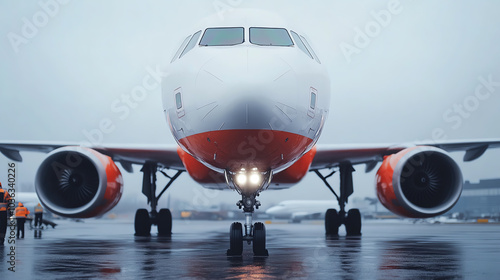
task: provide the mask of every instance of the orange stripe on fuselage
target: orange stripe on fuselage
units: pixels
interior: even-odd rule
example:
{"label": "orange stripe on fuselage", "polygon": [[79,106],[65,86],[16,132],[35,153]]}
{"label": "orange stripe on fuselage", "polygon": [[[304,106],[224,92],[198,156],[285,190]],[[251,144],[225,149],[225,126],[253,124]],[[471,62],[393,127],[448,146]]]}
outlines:
{"label": "orange stripe on fuselage", "polygon": [[180,139],[179,143],[198,159],[210,165],[220,169],[239,170],[242,168],[257,168],[261,171],[279,168],[298,158],[312,144],[313,140],[305,136],[287,132],[281,131],[254,129],[235,129],[233,130],[224,130],[212,131],[196,134]]}

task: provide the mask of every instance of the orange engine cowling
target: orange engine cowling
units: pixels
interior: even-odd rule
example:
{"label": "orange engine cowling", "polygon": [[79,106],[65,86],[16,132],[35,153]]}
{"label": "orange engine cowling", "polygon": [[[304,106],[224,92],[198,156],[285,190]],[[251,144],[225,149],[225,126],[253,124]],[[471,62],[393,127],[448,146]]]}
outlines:
{"label": "orange engine cowling", "polygon": [[436,216],[444,213],[453,207],[458,200],[461,194],[463,184],[461,171],[456,162],[444,151],[434,147],[420,146],[403,150],[398,153],[386,157],[378,171],[376,177],[376,183],[377,195],[381,203],[392,212],[401,216],[413,218],[423,218]]}
{"label": "orange engine cowling", "polygon": [[61,216],[76,218],[88,218],[102,215],[114,207],[118,202],[121,197],[123,189],[123,179],[120,171],[111,158],[94,150],[87,148],[72,146],[58,148],[50,153],[41,164],[36,174],[35,185],[36,191],[40,200],[45,207],[52,212]]}
{"label": "orange engine cowling", "polygon": [[178,146],[177,152],[192,179],[202,185],[206,188],[213,189],[229,189],[225,179],[225,174],[217,172],[209,168],[200,162],[192,156],[183,150]]}
{"label": "orange engine cowling", "polygon": [[316,153],[316,147],[314,146],[311,150],[306,153],[299,159],[290,166],[280,172],[275,174],[272,179],[271,184],[271,188],[276,189],[289,187],[297,183],[303,179],[309,170],[311,164],[314,157]]}

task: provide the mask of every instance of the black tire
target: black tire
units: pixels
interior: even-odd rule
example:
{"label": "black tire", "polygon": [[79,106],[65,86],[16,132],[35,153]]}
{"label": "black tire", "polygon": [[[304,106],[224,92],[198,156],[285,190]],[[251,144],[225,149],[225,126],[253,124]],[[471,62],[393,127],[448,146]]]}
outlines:
{"label": "black tire", "polygon": [[161,236],[170,236],[172,231],[172,215],[170,210],[168,209],[160,209],[160,210],[157,217],[158,221],[157,220],[158,235]]}
{"label": "black tire", "polygon": [[341,223],[339,214],[338,213],[336,209],[329,209],[326,211],[325,218],[325,230],[327,235],[338,235],[338,231]]}
{"label": "black tire", "polygon": [[145,209],[138,209],[136,212],[134,224],[135,230],[135,235],[138,236],[148,236],[150,235],[151,227],[151,223],[149,214],[147,210]]}
{"label": "black tire", "polygon": [[264,224],[260,222],[258,222],[254,224],[253,235],[253,251],[255,256],[268,256],[268,252],[266,248],[266,232]]}
{"label": "black tire", "polygon": [[350,209],[347,214],[346,221],[345,226],[346,224],[346,232],[348,236],[357,236],[361,235],[361,217],[359,209]]}
{"label": "black tire", "polygon": [[241,256],[243,251],[243,235],[242,224],[237,222],[235,222],[231,224],[230,229],[230,248],[227,252],[228,257],[229,256]]}

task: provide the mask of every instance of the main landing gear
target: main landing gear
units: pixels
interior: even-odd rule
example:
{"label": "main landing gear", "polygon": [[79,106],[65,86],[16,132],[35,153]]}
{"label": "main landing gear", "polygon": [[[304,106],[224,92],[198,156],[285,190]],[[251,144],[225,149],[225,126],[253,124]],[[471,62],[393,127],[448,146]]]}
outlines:
{"label": "main landing gear", "polygon": [[[136,212],[134,224],[136,236],[150,236],[151,228],[152,225],[157,225],[158,233],[159,236],[170,236],[172,228],[172,218],[171,211],[167,208],[162,208],[158,213],[157,206],[158,201],[162,195],[180,175],[184,171],[178,171],[173,177],[158,169],[157,163],[146,163],[141,170],[143,173],[143,185],[142,192],[148,199],[148,203],[151,207],[151,211],[149,212],[145,209],[138,209]],[[157,197],[156,194],[156,172],[158,171],[168,178],[169,178],[169,182],[167,184]]]}
{"label": "main landing gear", "polygon": [[253,244],[253,252],[255,256],[269,256],[268,251],[266,248],[266,230],[264,224],[260,222],[253,223],[253,216],[254,209],[258,209],[261,204],[255,199],[263,189],[269,186],[272,176],[272,171],[262,172],[258,172],[255,168],[247,171],[243,168],[235,173],[226,171],[225,175],[227,183],[230,187],[238,192],[242,198],[236,205],[243,210],[245,217],[245,225],[235,221],[230,227],[230,247],[227,251],[227,256],[241,256],[243,251],[243,243],[246,241],[248,245]]}
{"label": "main landing gear", "polygon": [[348,197],[353,193],[353,186],[352,173],[354,170],[350,162],[342,162],[339,167],[340,173],[340,197],[336,193],[326,180],[333,175],[335,171],[324,177],[318,170],[313,170],[320,178],[335,196],[337,198],[340,208],[339,212],[335,209],[327,209],[325,216],[325,229],[327,235],[338,235],[339,227],[344,223],[346,230],[346,234],[349,236],[357,236],[361,235],[361,217],[359,209],[350,209],[346,214],[345,207],[348,201]]}

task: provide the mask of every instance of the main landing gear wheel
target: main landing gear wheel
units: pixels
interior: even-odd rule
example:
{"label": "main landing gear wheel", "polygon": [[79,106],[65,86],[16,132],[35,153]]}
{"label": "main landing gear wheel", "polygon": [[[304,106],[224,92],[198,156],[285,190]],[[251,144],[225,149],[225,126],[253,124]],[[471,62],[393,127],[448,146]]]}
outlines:
{"label": "main landing gear wheel", "polygon": [[360,236],[361,234],[361,217],[359,209],[350,209],[347,214],[347,216],[345,220],[346,232],[348,236]]}
{"label": "main landing gear wheel", "polygon": [[269,256],[268,251],[266,248],[266,232],[264,224],[260,222],[258,222],[254,224],[253,237],[253,251],[255,256]]}
{"label": "main landing gear wheel", "polygon": [[242,224],[238,222],[235,222],[231,224],[230,229],[230,249],[227,250],[227,256],[240,256],[242,255],[243,247],[243,235]]}
{"label": "main landing gear wheel", "polygon": [[[156,162],[147,161],[140,170],[143,174],[142,193],[147,197],[147,201],[150,206],[150,210],[149,212],[145,209],[138,209],[135,218],[135,236],[150,236],[152,225],[156,225],[158,229],[158,236],[170,236],[172,231],[172,215],[169,209],[165,208],[157,212],[158,201],[164,193],[181,174],[183,171],[177,171],[174,176],[170,176],[160,168]],[[157,180],[156,173],[159,172],[169,179],[169,180],[161,192],[157,196],[157,187],[156,182]]]}
{"label": "main landing gear wheel", "polygon": [[172,218],[171,211],[168,209],[163,208],[162,210],[161,208],[157,216],[157,221],[158,235],[161,236],[169,236],[171,235],[172,227]]}
{"label": "main landing gear wheel", "polygon": [[328,209],[325,215],[325,225],[326,235],[338,235],[338,231],[341,224],[341,219],[339,214],[338,214],[336,209]]}
{"label": "main landing gear wheel", "polygon": [[355,171],[350,161],[339,162],[340,180],[340,195],[337,194],[327,181],[327,179],[333,175],[337,171],[331,171],[329,175],[324,176],[317,169],[313,170],[324,183],[327,187],[336,197],[340,208],[339,212],[333,209],[328,209],[325,215],[325,227],[327,235],[338,235],[338,228],[343,224],[345,225],[347,236],[357,236],[361,235],[361,217],[359,209],[351,209],[346,214],[345,207],[348,201],[348,197],[354,192],[352,174]]}
{"label": "main landing gear wheel", "polygon": [[135,230],[135,235],[138,236],[150,236],[151,226],[151,222],[149,214],[147,210],[145,209],[138,209],[136,212],[134,224]]}

